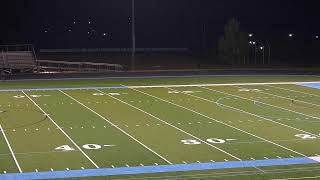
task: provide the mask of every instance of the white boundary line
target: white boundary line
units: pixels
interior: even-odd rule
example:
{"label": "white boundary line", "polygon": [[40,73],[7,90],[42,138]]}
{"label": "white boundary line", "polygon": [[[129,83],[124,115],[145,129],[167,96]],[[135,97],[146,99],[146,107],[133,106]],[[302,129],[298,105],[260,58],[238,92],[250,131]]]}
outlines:
{"label": "white boundary line", "polygon": [[282,148],[300,155],[304,157],[309,157],[303,154],[290,149],[283,146],[277,144],[268,140],[253,134],[238,128],[231,125],[227,124],[223,122],[208,116],[194,110],[188,108],[171,102],[153,95],[149,94],[139,90],[135,89],[133,89],[133,90],[144,94],[160,100],[176,106],[187,110],[204,117],[208,119],[210,119],[218,123],[222,124],[231,128],[237,130],[241,132],[257,138],[269,143],[277,146],[282,147]]}
{"label": "white boundary line", "polygon": [[241,161],[241,159],[215,146],[205,141],[200,138],[196,137],[196,136],[189,133],[167,122],[166,121],[159,118],[150,113],[147,112],[139,108],[128,103],[110,95],[102,91],[98,90],[96,90],[112,98],[137,110],[146,114],[151,117],[160,121],[165,124],[175,129],[192,137],[202,142],[203,143],[207,144],[207,145],[216,149],[236,159]]}
{"label": "white boundary line", "polygon": [[[301,153],[296,151],[289,148],[276,143],[269,140],[263,138],[259,136],[255,135],[255,137],[265,141],[279,147],[292,152],[300,155],[303,156],[307,157],[307,156]],[[206,101],[217,104],[216,102],[210,100],[197,96],[181,92],[183,93],[181,94],[185,94],[185,95],[200,99]],[[240,109],[234,108],[233,108],[231,109],[235,109],[239,111],[246,112],[241,110]],[[176,89],[167,88],[171,90],[175,90]],[[248,113],[251,115],[254,115],[250,113]],[[247,131],[242,130],[245,132]],[[249,133],[248,131],[247,135]],[[258,117],[260,116],[255,116]],[[223,105],[222,103],[221,105]]]}
{"label": "white boundary line", "polygon": [[60,90],[60,92],[64,94],[66,96],[73,100],[79,104],[93,113],[110,124],[117,129],[138,143],[145,148],[150,151],[154,154],[156,155],[166,162],[170,164],[174,164],[168,160],[150,148],[141,142],[131,135],[114,124],[106,118],[95,111],[82,103],[68,94]]}
{"label": "white boundary line", "polygon": [[11,146],[7,138],[3,128],[2,127],[0,123],[0,130],[2,133],[7,144],[13,158],[18,169],[21,174],[22,172],[21,167],[20,166],[11,147]]}
{"label": "white boundary line", "polygon": [[73,141],[71,137],[64,131],[62,129],[50,116],[50,115],[45,112],[38,104],[23,91],[22,92],[36,107],[45,114],[58,129],[72,142],[89,161],[97,168],[99,168],[99,167],[85,152],[77,145],[75,141]]}
{"label": "white boundary line", "polygon": [[290,89],[276,86],[269,85],[265,85],[265,86],[274,88],[279,89],[280,89],[293,92],[299,93],[307,95],[315,96],[320,97],[320,95],[317,95],[312,93],[308,93],[300,91]]}
{"label": "white boundary line", "polygon": [[[224,84],[220,83],[210,84],[191,84],[171,85],[159,85],[139,86],[123,86],[122,88],[136,88],[134,89],[141,88],[155,88],[172,87],[170,88],[179,87],[201,87],[220,86],[233,86],[240,85],[238,86],[245,85],[295,85],[301,83],[307,84],[312,83],[320,83],[320,81],[316,81],[312,82],[281,82],[253,83],[230,83]],[[116,86],[114,86],[100,87],[87,87],[67,88],[63,88],[59,87],[55,88],[40,88],[20,89],[0,89],[0,92],[8,92],[27,91],[43,91],[70,90],[86,90],[105,89],[112,89],[121,88],[115,85]]]}
{"label": "white boundary line", "polygon": [[320,83],[320,81],[316,81],[312,82],[276,82],[258,83],[230,83],[218,84],[220,83],[212,84],[194,84],[176,85],[159,85],[141,86],[124,86],[130,88],[136,88],[134,89],[141,88],[153,88],[172,87],[198,87],[207,86],[205,87],[212,86],[228,86],[245,85],[290,85],[294,84],[293,85],[301,83],[309,84],[310,83]]}
{"label": "white boundary line", "polygon": [[[309,75],[301,74],[303,75],[287,74],[237,74],[239,75],[235,74],[234,75],[230,74],[219,74],[213,75],[215,74],[209,75],[185,75],[181,74],[183,75],[159,75],[131,76],[117,76],[103,77],[99,77],[93,78],[95,77],[89,78],[84,78],[86,77],[78,78],[55,78],[29,79],[4,80],[10,82],[17,82],[22,81],[20,82],[31,81],[50,81],[55,80],[53,81],[70,80],[100,80],[119,79],[143,79],[147,78],[151,79],[158,78],[183,78],[204,77],[250,77],[255,76],[259,77],[263,76],[270,77],[320,77],[320,75],[313,74]],[[180,73],[184,71],[182,71],[176,71],[172,73]],[[198,72],[196,71],[188,71],[191,72]],[[203,71],[207,71],[209,70],[205,70]]]}
{"label": "white boundary line", "polygon": [[[263,117],[259,115],[245,111],[241,109],[236,108],[234,107],[219,103],[220,104],[223,106],[233,109],[234,109],[241,112],[257,117],[263,119],[286,127],[289,128],[305,133],[318,137],[320,137],[320,136],[303,130],[287,125],[276,121],[274,121],[268,118]],[[231,96],[235,96],[235,95],[227,93],[221,91],[215,90],[209,88],[201,87],[202,88],[210,91],[215,92],[222,94]],[[211,102],[216,103],[216,102],[211,101]],[[201,97],[195,96],[199,98]],[[209,101],[211,100],[206,100]]]}

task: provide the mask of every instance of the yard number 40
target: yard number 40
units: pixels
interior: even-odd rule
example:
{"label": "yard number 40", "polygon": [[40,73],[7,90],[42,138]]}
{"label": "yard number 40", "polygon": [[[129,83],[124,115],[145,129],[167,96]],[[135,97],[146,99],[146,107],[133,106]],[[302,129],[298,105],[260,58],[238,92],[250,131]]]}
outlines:
{"label": "yard number 40", "polygon": [[[221,144],[226,143],[226,140],[215,138],[211,138],[206,140],[208,143],[217,144]],[[196,145],[201,144],[201,142],[197,140],[191,139],[187,139],[185,140],[181,140],[182,143],[188,145]]]}
{"label": "yard number 40", "polygon": [[[101,149],[102,147],[101,145],[95,144],[86,144],[82,146],[84,149],[90,150],[94,150]],[[55,150],[68,151],[72,151],[76,150],[68,145],[63,145],[61,146],[60,146],[56,148],[55,149]]]}

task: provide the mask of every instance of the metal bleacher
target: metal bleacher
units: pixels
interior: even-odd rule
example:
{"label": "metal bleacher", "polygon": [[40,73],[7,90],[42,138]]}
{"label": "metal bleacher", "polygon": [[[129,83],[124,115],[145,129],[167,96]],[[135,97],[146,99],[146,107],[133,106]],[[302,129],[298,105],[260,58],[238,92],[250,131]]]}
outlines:
{"label": "metal bleacher", "polygon": [[36,57],[33,46],[31,45],[4,45],[0,46],[0,70],[4,71],[8,73],[17,72],[32,72],[35,70],[36,66]]}
{"label": "metal bleacher", "polygon": [[9,74],[16,73],[39,73],[62,72],[113,72],[122,71],[123,67],[118,64],[101,63],[85,62],[64,61],[48,60],[37,60],[33,45],[2,45],[0,48],[0,72],[1,74],[5,73]]}

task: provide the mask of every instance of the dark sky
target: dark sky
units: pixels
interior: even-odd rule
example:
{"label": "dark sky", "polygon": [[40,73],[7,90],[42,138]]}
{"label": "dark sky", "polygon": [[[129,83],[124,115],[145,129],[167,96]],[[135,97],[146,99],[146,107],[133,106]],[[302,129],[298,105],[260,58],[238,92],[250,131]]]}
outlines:
{"label": "dark sky", "polygon": [[[254,33],[258,38],[265,39],[286,36],[290,31],[299,37],[311,38],[320,32],[320,20],[319,3],[315,0],[197,0],[136,0],[137,47],[196,47],[201,46],[203,19],[206,19],[206,27],[208,46],[214,46],[218,39],[223,34],[223,27],[228,19],[235,17],[239,20],[243,31]],[[66,48],[75,47],[130,47],[130,24],[131,0],[15,0],[9,0],[1,2],[1,17],[0,40],[4,43],[34,43],[42,47]]]}

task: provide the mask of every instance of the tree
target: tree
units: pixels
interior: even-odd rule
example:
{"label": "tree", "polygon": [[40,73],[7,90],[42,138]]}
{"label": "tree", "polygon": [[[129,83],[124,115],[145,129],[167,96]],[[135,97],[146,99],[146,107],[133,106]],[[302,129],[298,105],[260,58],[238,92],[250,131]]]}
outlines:
{"label": "tree", "polygon": [[218,49],[220,58],[224,63],[233,64],[241,64],[242,61],[244,64],[249,53],[248,40],[246,33],[240,31],[240,23],[235,18],[231,18],[225,26],[224,31],[224,36],[220,37],[218,44]]}

